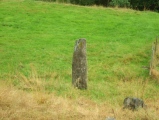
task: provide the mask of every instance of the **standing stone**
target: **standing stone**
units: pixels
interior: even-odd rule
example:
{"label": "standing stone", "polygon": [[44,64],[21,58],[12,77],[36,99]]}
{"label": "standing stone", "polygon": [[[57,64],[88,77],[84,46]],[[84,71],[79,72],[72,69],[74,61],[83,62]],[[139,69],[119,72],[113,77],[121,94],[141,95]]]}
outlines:
{"label": "standing stone", "polygon": [[86,40],[82,38],[82,39],[77,40],[75,43],[74,51],[73,55],[72,66],[72,82],[73,86],[78,88],[79,89],[87,89],[87,65],[86,50]]}

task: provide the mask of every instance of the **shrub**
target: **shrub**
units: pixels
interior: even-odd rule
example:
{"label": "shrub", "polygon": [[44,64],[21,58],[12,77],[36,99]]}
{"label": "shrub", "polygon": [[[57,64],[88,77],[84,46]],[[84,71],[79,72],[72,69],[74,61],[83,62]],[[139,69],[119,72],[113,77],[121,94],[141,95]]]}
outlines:
{"label": "shrub", "polygon": [[95,0],[70,0],[70,2],[74,4],[85,5],[91,5],[95,3]]}
{"label": "shrub", "polygon": [[130,7],[130,4],[129,0],[113,0],[108,4],[111,6],[116,7],[114,6],[123,7]]}

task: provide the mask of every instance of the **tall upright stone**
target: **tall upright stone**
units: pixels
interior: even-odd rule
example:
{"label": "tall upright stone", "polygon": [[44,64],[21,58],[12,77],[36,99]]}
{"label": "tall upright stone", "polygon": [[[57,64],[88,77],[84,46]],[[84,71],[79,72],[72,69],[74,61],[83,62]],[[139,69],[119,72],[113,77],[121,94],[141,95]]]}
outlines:
{"label": "tall upright stone", "polygon": [[87,64],[86,49],[86,40],[82,38],[82,39],[77,40],[75,43],[74,51],[73,55],[72,66],[72,82],[73,86],[78,88],[79,89],[87,89]]}

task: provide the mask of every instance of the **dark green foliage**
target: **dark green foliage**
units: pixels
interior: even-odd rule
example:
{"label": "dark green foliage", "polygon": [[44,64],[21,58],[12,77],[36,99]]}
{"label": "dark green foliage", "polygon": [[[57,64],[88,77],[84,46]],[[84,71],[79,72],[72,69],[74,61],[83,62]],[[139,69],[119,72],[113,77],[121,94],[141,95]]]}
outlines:
{"label": "dark green foliage", "polygon": [[60,2],[69,3],[81,5],[85,6],[88,5],[88,6],[90,5],[94,5],[94,4],[98,5],[107,6],[107,7],[109,6],[114,7],[118,6],[119,7],[128,7],[138,10],[151,10],[159,12],[159,0],[42,0],[40,1],[55,2]]}
{"label": "dark green foliage", "polygon": [[70,2],[74,4],[85,5],[93,5],[95,1],[96,0],[70,0]]}
{"label": "dark green foliage", "polygon": [[51,2],[57,2],[66,3],[70,3],[70,0],[36,0],[38,1]]}
{"label": "dark green foliage", "polygon": [[99,5],[108,6],[109,4],[110,1],[111,3],[111,0],[95,0],[95,4]]}
{"label": "dark green foliage", "polygon": [[144,10],[150,10],[159,11],[159,1],[157,0],[130,0],[130,3],[133,9]]}
{"label": "dark green foliage", "polygon": [[112,0],[109,4],[109,5],[115,7],[113,6],[124,7],[130,7],[130,3],[129,0]]}

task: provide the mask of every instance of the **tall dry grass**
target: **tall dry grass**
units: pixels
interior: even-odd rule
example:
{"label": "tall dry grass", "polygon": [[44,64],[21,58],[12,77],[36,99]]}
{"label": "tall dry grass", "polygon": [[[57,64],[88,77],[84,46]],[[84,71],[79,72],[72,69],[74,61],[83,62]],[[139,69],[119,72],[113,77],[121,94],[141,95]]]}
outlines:
{"label": "tall dry grass", "polygon": [[[131,80],[125,80],[131,75],[127,69],[123,68],[121,70],[123,75],[125,79],[124,81],[116,81],[115,86],[117,85],[116,89],[120,95],[113,95],[109,93],[109,89],[106,89],[105,85],[101,84],[97,86],[101,88],[101,90],[106,92],[106,98],[107,98],[105,102],[97,102],[89,98],[91,97],[87,97],[80,95],[75,94],[82,94],[73,88],[68,88],[71,93],[63,93],[63,97],[57,96],[54,92],[50,93],[45,89],[49,84],[53,87],[60,87],[60,85],[66,85],[58,81],[63,78],[56,73],[50,73],[51,78],[56,80],[45,81],[45,77],[49,75],[44,76],[38,75],[37,70],[31,65],[31,71],[28,76],[18,72],[15,78],[19,81],[19,85],[15,87],[11,82],[3,82],[1,79],[0,86],[0,119],[3,120],[35,120],[33,119],[40,120],[82,120],[103,120],[109,117],[113,117],[119,120],[159,120],[159,100],[157,91],[151,91],[155,89],[153,89],[151,84],[149,84],[149,79],[144,80],[139,78],[135,80],[133,76]],[[143,99],[146,105],[147,105],[147,109],[140,109],[137,111],[123,110],[122,102],[126,96],[135,96]],[[152,94],[152,92],[157,92],[151,98],[147,98],[145,94]],[[128,75],[123,71],[127,71]],[[89,91],[84,91],[89,93]],[[91,89],[93,89],[90,85]]]}
{"label": "tall dry grass", "polygon": [[[14,120],[29,120],[35,120],[33,119],[40,120],[64,120],[62,119],[69,120],[103,120],[107,117],[109,116],[114,117],[118,120],[158,120],[159,118],[159,99],[146,99],[145,102],[148,107],[146,108],[148,109],[140,109],[137,111],[123,110],[122,108],[122,104],[114,103],[114,105],[106,101],[107,102],[98,103],[94,101],[81,96],[81,97],[76,98],[72,98],[56,96],[54,93],[47,93],[44,88],[43,90],[43,85],[41,84],[35,84],[30,88],[33,88],[31,92],[26,91],[22,89],[18,89],[13,86],[3,82],[1,82],[0,85],[0,119],[3,120],[9,120],[7,119]],[[138,83],[138,85],[143,84],[143,88],[137,90],[141,94],[137,95],[141,97],[144,92],[144,88],[145,90],[147,86],[148,87],[147,83],[140,83],[135,82],[135,84],[132,80],[131,82],[126,82],[124,85],[120,84],[122,92],[123,91],[125,91],[126,87],[124,86],[128,86],[127,89],[132,87],[129,86],[135,85],[132,88],[136,89]],[[38,81],[37,77],[36,79],[32,79],[32,82]],[[135,91],[134,94],[138,94],[137,91]],[[24,82],[28,83],[25,79]],[[125,95],[121,95],[122,97]]]}
{"label": "tall dry grass", "polygon": [[[151,98],[145,98],[145,93],[148,93],[148,90],[152,90],[151,86],[148,79],[146,81],[141,79],[135,80],[133,79],[129,81],[116,81],[117,86],[117,90],[120,95],[118,97],[114,95],[109,95],[104,97],[111,97],[111,99],[109,98],[104,102],[96,102],[92,99],[79,95],[75,94],[81,94],[73,88],[68,88],[71,93],[64,93],[66,97],[57,96],[54,92],[50,93],[44,88],[50,84],[54,87],[58,87],[60,84],[65,85],[59,82],[61,78],[57,73],[50,73],[51,78],[58,80],[45,81],[42,76],[39,76],[34,66],[31,66],[31,71],[29,75],[30,76],[26,76],[21,73],[17,73],[16,78],[19,82],[18,87],[13,86],[12,82],[3,82],[1,79],[0,86],[0,119],[3,120],[35,120],[33,119],[40,120],[81,120],[103,120],[109,117],[113,117],[119,120],[159,120],[159,100],[156,93],[153,99]],[[128,96],[131,95],[144,99],[146,105],[148,106],[147,109],[139,109],[138,111],[122,110],[123,105],[122,104],[124,97]],[[109,93],[109,90],[105,89],[105,85],[99,85],[99,87]],[[89,92],[89,90],[88,90],[84,92]],[[46,78],[46,76],[43,77]],[[75,96],[77,97],[71,97]]]}
{"label": "tall dry grass", "polygon": [[157,80],[158,84],[159,82],[159,49],[158,38],[155,39],[157,40],[153,43],[152,48],[152,55],[150,65],[150,74],[152,78]]}

